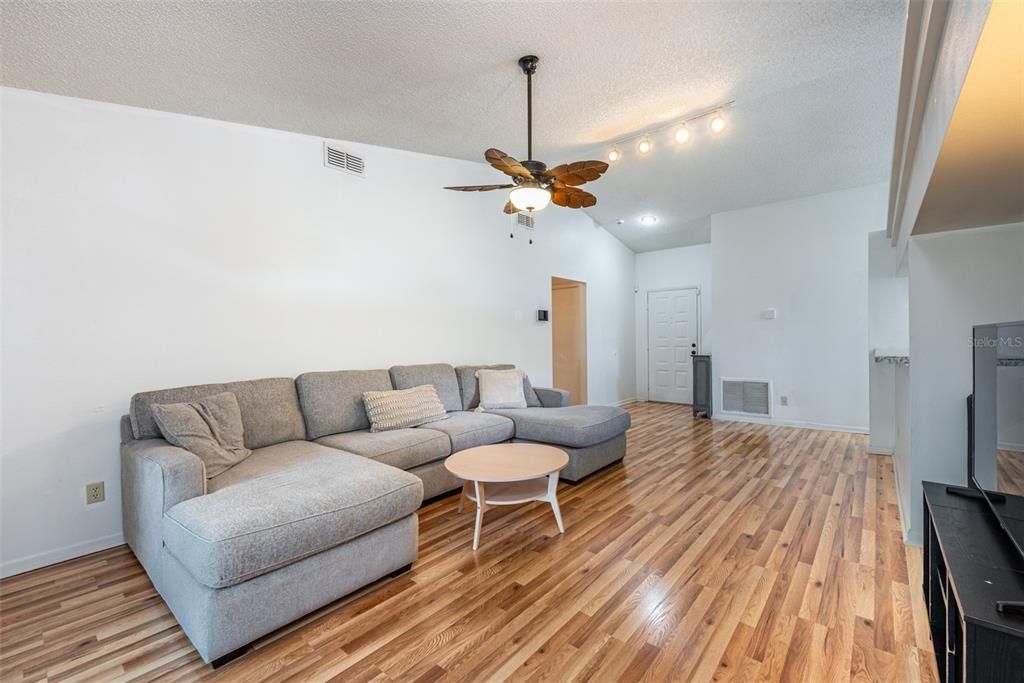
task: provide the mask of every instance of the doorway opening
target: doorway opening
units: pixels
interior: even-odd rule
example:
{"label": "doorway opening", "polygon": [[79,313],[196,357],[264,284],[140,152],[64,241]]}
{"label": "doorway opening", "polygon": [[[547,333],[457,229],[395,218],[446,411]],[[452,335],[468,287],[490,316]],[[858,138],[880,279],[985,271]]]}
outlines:
{"label": "doorway opening", "polygon": [[694,287],[649,291],[647,304],[648,326],[648,398],[652,401],[692,404],[693,398],[692,356],[698,354],[699,326],[699,290]]}
{"label": "doorway opening", "polygon": [[552,298],[552,365],[554,387],[569,390],[571,405],[587,404],[587,364],[586,283],[553,276],[551,280]]}

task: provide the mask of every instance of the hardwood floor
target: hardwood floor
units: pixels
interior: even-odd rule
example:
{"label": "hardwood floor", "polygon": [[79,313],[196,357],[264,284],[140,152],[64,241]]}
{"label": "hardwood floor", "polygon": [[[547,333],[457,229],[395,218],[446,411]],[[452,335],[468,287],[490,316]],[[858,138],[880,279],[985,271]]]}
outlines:
{"label": "hardwood floor", "polygon": [[997,450],[997,483],[1000,491],[1017,495],[1024,495],[1024,453],[1018,451],[1002,450]]}
{"label": "hardwood floor", "polygon": [[421,509],[420,558],[410,573],[377,584],[259,642],[253,652],[215,671],[202,663],[127,548],[114,549],[0,581],[0,678],[5,681],[85,679],[423,681],[541,680],[644,681],[932,681],[937,679],[920,590],[921,552],[902,544],[890,458],[866,454],[866,436],[726,422],[694,421],[686,407],[644,402],[630,407],[633,423],[625,465],[608,468],[575,487],[562,485],[559,494],[567,534],[559,535],[547,504],[488,511],[480,551],[471,553],[473,513],[456,513],[457,495]]}

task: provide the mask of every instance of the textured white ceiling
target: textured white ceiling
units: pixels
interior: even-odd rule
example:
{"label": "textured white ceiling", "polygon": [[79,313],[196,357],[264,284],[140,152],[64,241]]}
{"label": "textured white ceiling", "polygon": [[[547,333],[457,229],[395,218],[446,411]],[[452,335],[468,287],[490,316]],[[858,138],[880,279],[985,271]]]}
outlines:
{"label": "textured white ceiling", "polygon": [[[697,2],[685,3],[391,2],[25,2],[5,0],[1,7],[4,85],[209,117],[467,159],[479,159],[491,145],[525,158],[525,82],[515,60],[532,52],[542,58],[534,84],[535,156],[551,165],[580,158],[600,158],[610,140],[733,99],[727,132],[712,141],[702,121],[685,149],[672,149],[668,131],[655,139],[656,153],[640,161],[631,153],[590,188],[600,200],[588,213],[638,252],[708,241],[710,213],[886,180],[890,162],[905,2]],[[646,212],[660,216],[656,227],[641,227],[635,219]],[[480,183],[499,182],[499,174],[481,166]],[[494,197],[497,211],[505,198]]]}

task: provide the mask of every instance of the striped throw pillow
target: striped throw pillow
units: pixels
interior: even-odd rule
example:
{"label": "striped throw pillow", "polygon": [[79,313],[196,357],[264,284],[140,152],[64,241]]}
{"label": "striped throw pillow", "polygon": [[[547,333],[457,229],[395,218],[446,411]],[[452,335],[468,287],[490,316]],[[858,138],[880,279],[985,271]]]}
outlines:
{"label": "striped throw pillow", "polygon": [[377,432],[412,427],[448,418],[447,413],[433,385],[421,385],[409,389],[382,391],[369,391],[363,393],[363,402],[371,425],[370,432]]}

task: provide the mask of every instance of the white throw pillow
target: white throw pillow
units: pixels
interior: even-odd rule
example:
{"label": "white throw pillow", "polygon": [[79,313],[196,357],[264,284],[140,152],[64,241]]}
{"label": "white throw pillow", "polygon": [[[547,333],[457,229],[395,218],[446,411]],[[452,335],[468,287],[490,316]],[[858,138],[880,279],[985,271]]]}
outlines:
{"label": "white throw pillow", "polygon": [[524,390],[524,372],[517,369],[500,370],[482,369],[475,372],[479,385],[480,398],[479,410],[515,408],[527,408],[527,403]]}

